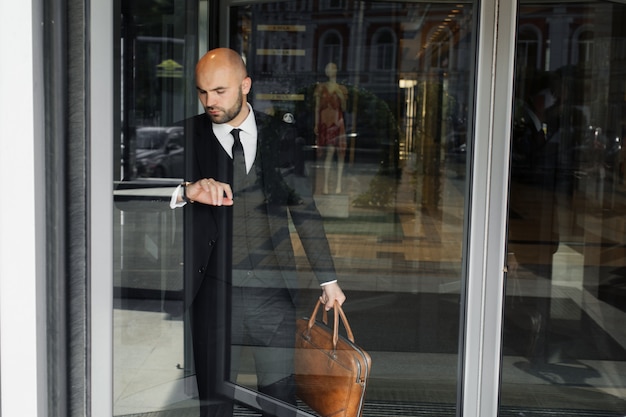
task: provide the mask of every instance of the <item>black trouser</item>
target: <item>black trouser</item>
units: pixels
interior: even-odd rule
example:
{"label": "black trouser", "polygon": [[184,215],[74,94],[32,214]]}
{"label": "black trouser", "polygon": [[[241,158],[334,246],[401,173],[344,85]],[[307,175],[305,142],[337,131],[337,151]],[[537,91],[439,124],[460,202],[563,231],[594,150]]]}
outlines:
{"label": "black trouser", "polygon": [[192,336],[195,369],[200,405],[200,417],[232,417],[232,399],[222,395],[218,389],[226,377],[224,365],[225,344],[224,340],[228,331],[229,317],[225,307],[224,298],[227,293],[227,286],[223,281],[205,277],[190,307],[190,321]]}
{"label": "black trouser", "polygon": [[[295,337],[295,307],[288,289],[282,288],[237,287],[232,288],[232,312],[226,312],[217,298],[224,293],[223,282],[206,277],[192,305],[192,314],[191,323],[196,374],[202,417],[227,417],[232,415],[232,402],[218,394],[217,385],[224,379],[217,375],[223,360],[219,352],[223,352],[225,339],[229,336],[225,327],[231,313],[231,380],[235,382],[239,369],[239,358],[242,346],[251,346],[254,356],[259,392],[296,406],[295,387],[293,375],[293,352]],[[271,412],[266,412],[266,406],[260,401],[265,416],[272,416]],[[267,403],[267,408],[272,408],[271,404]]]}
{"label": "black trouser", "polygon": [[288,290],[284,288],[247,287],[234,287],[232,293],[233,300],[232,323],[231,378],[235,382],[239,369],[241,348],[248,345],[251,349],[254,357],[257,382],[259,391],[295,405],[295,386],[293,382],[293,361],[295,337],[295,306]]}

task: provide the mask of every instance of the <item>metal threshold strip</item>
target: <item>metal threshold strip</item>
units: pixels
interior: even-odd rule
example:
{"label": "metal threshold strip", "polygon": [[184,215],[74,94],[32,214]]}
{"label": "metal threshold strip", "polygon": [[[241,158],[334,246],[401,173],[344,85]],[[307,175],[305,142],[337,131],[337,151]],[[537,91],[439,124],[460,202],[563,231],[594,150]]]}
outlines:
{"label": "metal threshold strip", "polygon": [[[421,403],[406,403],[376,401],[365,403],[363,417],[387,417],[391,416],[398,417],[451,417],[455,416],[455,406],[451,404]],[[550,417],[573,416],[596,417],[624,417],[623,413],[606,411],[542,408],[502,407],[499,414],[500,417]],[[196,417],[198,412],[195,408],[191,408],[186,415],[184,410],[179,409],[128,415],[123,417]],[[233,417],[260,417],[261,413],[235,404]],[[299,408],[312,413],[305,405],[300,404]]]}

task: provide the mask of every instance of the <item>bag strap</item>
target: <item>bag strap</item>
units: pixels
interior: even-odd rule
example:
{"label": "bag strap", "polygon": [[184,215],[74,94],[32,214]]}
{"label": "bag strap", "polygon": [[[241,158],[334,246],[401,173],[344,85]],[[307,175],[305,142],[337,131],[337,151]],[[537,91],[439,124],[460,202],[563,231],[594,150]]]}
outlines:
{"label": "bag strap", "polygon": [[[354,344],[354,336],[346,316],[340,304],[336,300],[333,308],[334,312],[333,335],[333,346],[335,350],[338,342],[339,335],[338,331],[339,325],[339,319],[340,317],[346,331],[347,337]],[[318,300],[312,314],[310,318],[309,317],[308,330],[310,331],[314,325],[319,309],[322,304],[320,300]],[[323,308],[323,317],[322,319],[323,323],[327,325],[328,323],[327,311]]]}

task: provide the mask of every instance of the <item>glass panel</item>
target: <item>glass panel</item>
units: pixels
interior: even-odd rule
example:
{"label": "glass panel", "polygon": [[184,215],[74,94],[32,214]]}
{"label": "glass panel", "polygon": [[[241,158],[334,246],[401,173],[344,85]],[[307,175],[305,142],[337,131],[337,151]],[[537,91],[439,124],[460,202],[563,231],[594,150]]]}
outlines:
{"label": "glass panel", "polygon": [[508,261],[502,378],[501,413],[508,416],[511,409],[520,415],[584,415],[623,416],[626,409],[626,332],[622,321],[626,316],[624,232],[624,152],[622,142],[626,132],[624,98],[625,35],[623,22],[626,6],[608,2],[557,2],[553,3],[522,1],[519,10],[509,218]]}
{"label": "glass panel", "polygon": [[121,78],[118,84],[119,92],[120,136],[115,139],[115,154],[119,156],[115,162],[114,255],[114,392],[113,405],[114,415],[137,415],[169,408],[196,410],[198,404],[188,400],[194,396],[190,358],[185,341],[185,316],[183,290],[183,213],[171,210],[168,204],[173,185],[183,181],[185,165],[185,140],[182,128],[174,123],[184,118],[188,108],[197,109],[195,92],[189,92],[189,82],[197,56],[197,2],[181,0],[150,1],[146,0],[120,0],[119,5],[119,55],[115,60]]}
{"label": "glass panel", "polygon": [[[348,297],[344,307],[357,343],[371,354],[373,365],[365,402],[365,413],[393,415],[429,412],[455,416],[457,381],[463,229],[465,210],[467,137],[471,88],[470,71],[473,65],[473,6],[468,3],[446,4],[403,2],[316,2],[295,0],[249,4],[230,8],[230,46],[243,55],[253,84],[248,99],[255,110],[277,119],[282,125],[280,165],[286,177],[296,185],[301,197],[312,197],[319,211],[339,283]],[[302,215],[292,213],[291,237],[299,275],[297,317],[309,317],[320,292],[315,267],[296,217]],[[232,348],[233,381],[252,390],[259,389],[257,344],[250,338]],[[304,401],[298,401],[299,408],[308,409]]]}
{"label": "glass panel", "polygon": [[[274,415],[292,406],[270,399],[282,396],[260,380],[262,337],[273,334],[267,329],[256,339],[247,331],[258,324],[241,315],[250,304],[228,295],[249,296],[242,258],[252,263],[255,283],[282,273],[295,277],[280,308],[299,317],[310,316],[320,292],[318,277],[336,276],[347,297],[344,307],[358,345],[371,354],[373,366],[366,393],[364,415],[456,415],[464,230],[472,95],[475,35],[473,3],[363,2],[292,0],[241,5],[222,10],[229,24],[228,39],[219,40],[243,55],[253,87],[247,97],[259,120],[267,116],[275,123],[276,153],[259,149],[260,161],[275,158],[272,174],[280,173],[293,192],[290,203],[314,203],[274,207],[266,194],[247,216],[234,217],[235,231],[263,216],[290,213],[288,226],[257,243],[260,231],[245,235],[252,253],[241,254],[234,246],[233,286],[227,285],[232,271],[206,276],[199,297],[195,295],[194,262],[209,251],[191,242],[195,232],[206,233],[200,224],[202,204],[197,202],[172,211],[168,203],[177,183],[203,178],[194,169],[199,143],[180,121],[198,113],[194,70],[198,56],[198,30],[207,23],[194,21],[207,4],[175,0],[160,2],[122,0],[120,35],[120,137],[116,139],[118,177],[115,210],[114,415],[150,415],[167,409],[198,416],[197,360],[192,353],[189,306],[207,305],[212,311],[194,324],[206,319],[210,348],[203,347],[201,361],[206,367],[208,406],[217,405],[237,415]],[[302,399],[296,400],[300,415],[311,410]],[[283,359],[290,357],[293,346],[291,332]],[[277,314],[260,309],[256,316],[271,319]],[[206,264],[230,257],[231,248]],[[327,241],[331,263],[323,257]],[[248,201],[237,191],[235,202]],[[294,263],[280,264],[282,254]],[[215,140],[208,129],[202,137]],[[228,236],[229,228],[222,228],[220,236]],[[266,233],[275,219],[269,216]]]}

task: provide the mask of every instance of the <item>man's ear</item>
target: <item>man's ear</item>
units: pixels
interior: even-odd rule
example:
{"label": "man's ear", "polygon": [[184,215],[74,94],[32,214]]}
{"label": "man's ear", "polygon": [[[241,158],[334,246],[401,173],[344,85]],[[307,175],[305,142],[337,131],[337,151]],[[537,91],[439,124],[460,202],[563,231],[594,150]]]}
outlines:
{"label": "man's ear", "polygon": [[250,77],[245,77],[243,81],[242,82],[242,92],[244,95],[248,94],[251,88],[251,84],[252,82]]}

